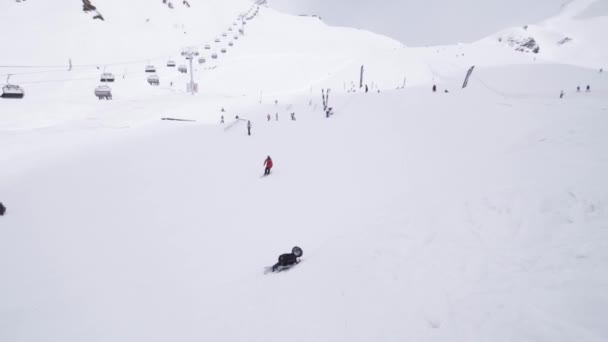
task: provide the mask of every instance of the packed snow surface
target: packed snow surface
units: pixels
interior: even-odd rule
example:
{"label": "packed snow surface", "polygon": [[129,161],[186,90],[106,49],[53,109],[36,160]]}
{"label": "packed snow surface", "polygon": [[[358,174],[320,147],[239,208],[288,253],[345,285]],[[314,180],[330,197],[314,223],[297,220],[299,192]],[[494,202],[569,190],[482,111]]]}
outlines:
{"label": "packed snow surface", "polygon": [[[317,19],[285,15],[245,1],[192,1],[190,9],[175,1],[174,9],[137,0],[128,8],[119,0],[95,0],[104,23],[61,0],[56,7],[35,1],[0,3],[0,28],[3,32],[31,14],[39,28],[73,35],[41,41],[33,27],[24,28],[23,37],[0,35],[0,63],[0,73],[25,89],[23,100],[0,99],[0,200],[8,208],[0,223],[0,341],[24,342],[53,341],[490,341],[608,341],[608,189],[608,94],[607,45],[592,32],[608,28],[605,15],[592,15],[597,1],[573,1],[556,17],[528,28],[542,47],[539,54],[521,53],[495,39],[521,32],[519,28],[509,28],[477,43],[410,49],[390,39],[360,30],[328,27]],[[199,93],[194,96],[185,91],[190,76],[165,65],[170,60],[186,64],[180,53],[185,46],[197,46],[206,63],[194,62]],[[296,245],[304,250],[301,264],[286,272],[264,275],[263,270]],[[98,100],[93,93],[102,72],[114,73],[113,101]],[[546,48],[549,27],[574,38],[572,44]],[[156,88],[147,84],[145,68],[153,63],[162,84]],[[322,107],[321,89],[328,89],[333,115],[327,119]],[[269,154],[276,164],[270,176],[262,177],[264,160]],[[461,89],[464,76],[471,65],[477,65],[466,89]],[[362,64],[368,92],[358,86]],[[234,28],[244,27],[244,33],[234,40]],[[247,136],[246,121],[252,122],[252,136]],[[81,26],[83,34],[67,29]],[[63,65],[72,58],[72,71]]]}

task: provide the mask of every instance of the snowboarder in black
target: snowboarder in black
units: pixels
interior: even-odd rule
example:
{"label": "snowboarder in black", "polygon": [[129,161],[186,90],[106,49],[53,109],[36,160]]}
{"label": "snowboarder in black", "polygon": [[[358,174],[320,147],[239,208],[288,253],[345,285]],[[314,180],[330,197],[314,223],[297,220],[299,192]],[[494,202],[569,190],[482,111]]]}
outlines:
{"label": "snowboarder in black", "polygon": [[291,119],[292,121],[296,121],[295,114],[295,112],[292,112],[291,115]]}
{"label": "snowboarder in black", "polygon": [[221,117],[221,121],[220,122],[221,124],[225,123],[224,116],[223,114]]}
{"label": "snowboarder in black", "polygon": [[297,247],[293,247],[292,252],[280,255],[276,264],[271,267],[273,272],[281,271],[287,269],[300,262],[299,258],[304,254],[301,248],[296,246]]}
{"label": "snowboarder in black", "polygon": [[0,216],[3,216],[4,215],[6,211],[6,207],[1,203],[3,202],[0,202]]}
{"label": "snowboarder in black", "polygon": [[562,99],[563,98],[565,94],[563,90],[560,92],[560,99]]}
{"label": "snowboarder in black", "polygon": [[587,85],[586,90],[586,92],[590,92],[590,85]]}
{"label": "snowboarder in black", "polygon": [[251,136],[251,129],[252,125],[250,121],[247,122],[247,127],[248,135]]}
{"label": "snowboarder in black", "polygon": [[436,85],[433,85],[432,90],[434,92],[438,91],[437,90],[437,89]]}

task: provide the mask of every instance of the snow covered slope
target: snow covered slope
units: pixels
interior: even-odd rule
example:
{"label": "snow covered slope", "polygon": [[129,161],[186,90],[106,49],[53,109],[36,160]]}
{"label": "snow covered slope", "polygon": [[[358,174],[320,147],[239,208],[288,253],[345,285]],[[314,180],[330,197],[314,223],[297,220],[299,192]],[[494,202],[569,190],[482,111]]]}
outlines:
{"label": "snow covered slope", "polygon": [[[467,93],[433,94],[427,89],[336,96],[331,100],[337,114],[329,120],[305,98],[288,104],[251,106],[243,118],[253,121],[253,136],[247,137],[243,122],[224,127],[179,123],[105,132],[105,141],[91,146],[90,138],[70,138],[75,145],[61,150],[62,154],[31,168],[10,174],[1,168],[0,192],[10,211],[0,221],[0,323],[0,340],[18,341],[147,340],[365,341],[376,340],[472,341],[605,341],[608,335],[603,319],[608,311],[606,290],[608,255],[608,195],[606,191],[607,86],[605,77],[599,90],[563,99],[539,96],[527,88],[531,98],[497,95],[474,82]],[[262,268],[296,244],[304,249],[303,263],[285,274],[262,275]],[[272,176],[260,179],[262,162],[268,153],[276,160]],[[503,74],[527,75],[535,68],[508,67]],[[271,110],[280,112],[280,121],[267,122],[264,114]],[[502,80],[504,75],[480,70],[483,79]],[[545,73],[568,73],[560,67],[550,67]],[[285,119],[292,110],[298,114],[296,122]]]}
{"label": "snow covered slope", "polygon": [[[241,1],[191,1],[191,8],[139,1],[128,7],[120,0],[93,1],[106,20],[94,20],[71,2],[0,2],[0,27],[4,33],[32,14],[40,30],[26,28],[22,36],[0,36],[2,46],[16,47],[0,54],[1,72],[27,89],[24,100],[0,99],[0,199],[9,209],[0,221],[0,341],[352,341],[493,341],[602,342],[608,339],[604,318],[608,313],[608,194],[605,176],[608,172],[608,73],[599,73],[607,45],[582,31],[568,51],[549,53],[540,34],[540,54],[518,52],[493,37],[476,43],[413,49],[369,32],[327,26],[315,19],[294,17]],[[606,25],[597,4],[584,0],[572,3],[560,17],[546,21],[566,33],[568,28]],[[195,44],[206,63],[196,63],[194,76],[201,91],[196,97],[184,92],[189,76],[165,65],[169,58],[185,64],[180,48]],[[261,271],[296,244],[304,249],[303,263],[286,273],[265,275]],[[104,69],[115,74],[112,101],[99,101],[92,94]],[[320,98],[321,88],[331,87],[330,103],[336,115],[325,119]],[[144,67],[154,63],[162,85],[149,87]],[[270,154],[276,162],[272,175],[261,179],[263,159]],[[52,32],[73,32],[74,38],[40,37],[43,28]],[[460,90],[465,72],[472,64],[477,66],[467,89]],[[361,64],[371,92],[365,93],[357,85]],[[221,36],[233,28],[245,28],[239,39]],[[575,87],[590,84],[592,92],[575,93]],[[246,136],[246,119],[253,123],[253,136]],[[162,117],[189,119],[193,122],[161,121]],[[232,25],[242,12],[252,19]],[[67,57],[75,62],[71,72],[63,66]],[[278,114],[279,120],[266,121],[266,114]],[[589,58],[567,63],[583,52]]]}

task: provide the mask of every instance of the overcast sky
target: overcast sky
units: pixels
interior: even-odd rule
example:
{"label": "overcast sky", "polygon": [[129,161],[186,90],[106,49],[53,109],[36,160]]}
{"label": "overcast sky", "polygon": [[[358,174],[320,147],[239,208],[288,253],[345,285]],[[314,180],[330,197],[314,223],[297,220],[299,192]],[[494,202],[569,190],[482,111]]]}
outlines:
{"label": "overcast sky", "polygon": [[366,0],[269,0],[270,7],[294,14],[319,14],[327,24],[361,28],[392,37],[410,46],[420,46],[475,41],[507,27],[533,23],[557,14],[561,5],[567,0]]}

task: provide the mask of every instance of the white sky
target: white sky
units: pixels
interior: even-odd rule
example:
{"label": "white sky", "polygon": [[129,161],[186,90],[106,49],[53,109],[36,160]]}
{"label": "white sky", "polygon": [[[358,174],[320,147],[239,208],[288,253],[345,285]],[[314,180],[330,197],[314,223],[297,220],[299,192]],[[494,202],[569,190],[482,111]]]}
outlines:
{"label": "white sky", "polygon": [[269,0],[270,6],[283,11],[295,14],[317,14],[323,17],[325,22],[332,25],[355,27],[365,29],[395,38],[408,45],[415,46],[475,41],[507,27],[534,23],[558,13],[561,5],[567,0],[395,0]]}

